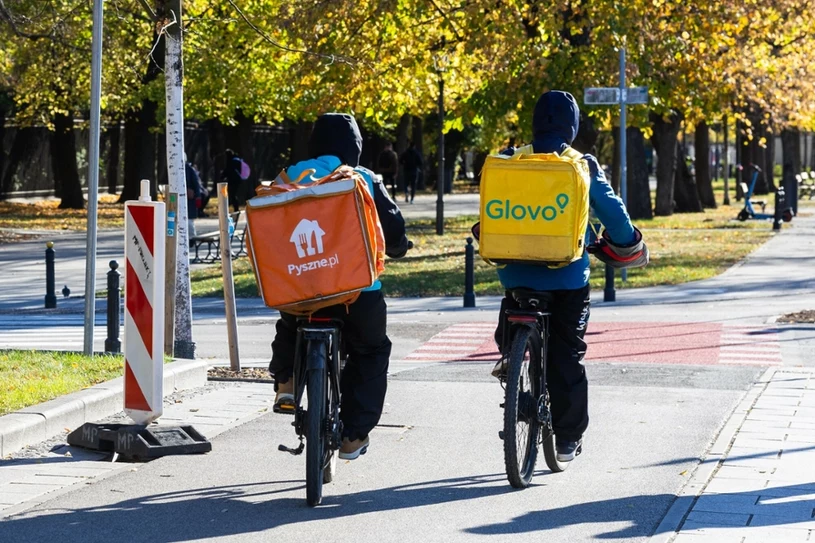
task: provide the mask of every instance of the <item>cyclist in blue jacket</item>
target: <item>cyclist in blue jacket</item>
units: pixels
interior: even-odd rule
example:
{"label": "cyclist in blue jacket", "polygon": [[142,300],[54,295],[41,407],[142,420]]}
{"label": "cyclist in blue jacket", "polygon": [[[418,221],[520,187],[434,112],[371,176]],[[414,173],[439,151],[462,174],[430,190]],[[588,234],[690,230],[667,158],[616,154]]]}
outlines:
{"label": "cyclist in blue jacket", "polygon": [[[348,357],[341,378],[341,419],[343,423],[343,440],[338,456],[343,459],[354,459],[366,452],[369,444],[368,434],[376,425],[382,413],[387,385],[387,373],[392,345],[386,333],[387,309],[380,282],[376,281],[374,285],[362,292],[357,300],[347,307],[343,303],[316,311],[315,317],[332,318],[343,321],[343,340]],[[362,137],[354,117],[348,114],[328,113],[318,118],[314,125],[308,147],[310,159],[291,165],[286,171],[289,179],[299,179],[304,171],[312,171],[300,181],[307,182],[325,177],[342,165],[350,166],[365,179],[372,194],[383,231],[387,255],[393,259],[404,256],[409,247],[404,220],[398,207],[391,199],[386,188],[371,171],[359,165],[362,146]],[[292,379],[296,338],[297,320],[294,315],[281,312],[281,316],[276,325],[276,335],[272,345],[272,358],[269,369],[275,380],[276,397],[273,411],[294,413],[290,408],[294,403],[294,384]]]}
{"label": "cyclist in blue jacket", "polygon": [[[582,437],[588,425],[588,385],[583,362],[587,345],[584,339],[590,312],[589,255],[585,251],[583,257],[565,267],[553,269],[542,265],[514,263],[498,268],[498,275],[504,289],[524,288],[552,292],[547,374],[547,387],[549,391],[558,462],[572,461],[582,448]],[[633,267],[645,265],[648,260],[648,253],[639,231],[633,226],[623,203],[614,193],[595,157],[584,155],[591,171],[590,206],[605,228],[602,238],[591,250],[602,260],[616,267]],[[579,108],[573,96],[567,92],[549,91],[540,96],[533,113],[533,148],[535,153],[562,153],[576,138],[579,126]],[[501,305],[501,315],[508,309],[518,309],[517,303],[508,292]],[[505,357],[494,366],[493,375],[502,379],[506,370]],[[500,319],[495,341],[501,346],[502,326]],[[510,148],[504,154],[514,155],[514,149]]]}

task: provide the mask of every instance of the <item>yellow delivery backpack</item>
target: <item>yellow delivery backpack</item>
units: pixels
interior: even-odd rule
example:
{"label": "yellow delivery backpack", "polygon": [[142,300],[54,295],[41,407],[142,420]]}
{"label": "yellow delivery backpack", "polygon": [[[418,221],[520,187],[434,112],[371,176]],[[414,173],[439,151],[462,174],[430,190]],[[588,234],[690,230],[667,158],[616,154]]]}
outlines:
{"label": "yellow delivery backpack", "polygon": [[487,158],[481,174],[480,191],[480,228],[479,251],[482,258],[498,264],[515,262],[543,264],[552,267],[562,267],[582,257],[589,214],[589,188],[591,179],[588,164],[579,152],[569,147],[562,155],[556,153],[534,154],[531,145],[517,150],[513,156],[492,155]]}

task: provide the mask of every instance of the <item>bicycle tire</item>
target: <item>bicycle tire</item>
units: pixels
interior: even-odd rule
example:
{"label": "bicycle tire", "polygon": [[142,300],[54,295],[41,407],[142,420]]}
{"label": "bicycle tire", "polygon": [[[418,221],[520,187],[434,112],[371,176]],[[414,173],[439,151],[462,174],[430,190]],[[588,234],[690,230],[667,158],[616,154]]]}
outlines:
{"label": "bicycle tire", "polygon": [[544,438],[542,446],[544,455],[545,463],[552,473],[559,473],[565,471],[571,462],[561,462],[557,460],[557,453],[554,433],[550,433],[550,435]]}
{"label": "bicycle tire", "polygon": [[[522,489],[528,487],[533,476],[537,455],[537,448],[540,424],[537,418],[536,408],[532,409],[525,402],[534,401],[536,405],[540,392],[539,362],[535,347],[536,341],[533,329],[525,326],[515,331],[511,347],[505,393],[504,422],[503,436],[505,464],[508,481],[512,487]],[[526,436],[519,441],[519,423],[527,426]],[[530,389],[528,394],[521,394],[521,388],[525,376]],[[530,353],[529,363],[524,363],[525,354],[528,349]]]}
{"label": "bicycle tire", "polygon": [[[319,341],[309,341],[307,349],[307,367],[322,367],[322,370],[308,370],[307,391],[308,404],[306,432],[306,492],[308,505],[313,507],[320,504],[322,497],[322,487],[324,479],[324,462],[326,414],[325,404],[326,394],[326,345]],[[316,357],[323,357],[322,364],[313,362]]]}

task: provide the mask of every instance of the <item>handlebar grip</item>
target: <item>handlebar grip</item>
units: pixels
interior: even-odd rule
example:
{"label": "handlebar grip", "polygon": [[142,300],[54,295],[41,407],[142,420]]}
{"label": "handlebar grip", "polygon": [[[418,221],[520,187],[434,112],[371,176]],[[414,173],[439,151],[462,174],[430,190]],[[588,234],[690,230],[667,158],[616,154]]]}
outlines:
{"label": "handlebar grip", "polygon": [[414,244],[412,240],[408,240],[408,250],[410,250],[414,248]]}

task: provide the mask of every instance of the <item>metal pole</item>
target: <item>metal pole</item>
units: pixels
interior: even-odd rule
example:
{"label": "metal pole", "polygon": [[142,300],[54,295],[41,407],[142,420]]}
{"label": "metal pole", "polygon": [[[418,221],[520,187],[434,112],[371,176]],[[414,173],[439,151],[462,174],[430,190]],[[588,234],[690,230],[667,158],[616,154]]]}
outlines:
{"label": "metal pole", "polygon": [[83,351],[86,356],[93,356],[93,339],[95,320],[95,264],[97,248],[97,217],[99,165],[100,118],[102,43],[103,19],[103,0],[94,0],[92,38],[91,94],[89,148],[88,203],[85,294],[84,329],[84,347]]}
{"label": "metal pole", "polygon": [[[627,206],[627,141],[626,124],[627,126],[626,111],[627,93],[625,68],[626,64],[625,48],[621,48],[619,56],[620,68],[619,80],[620,90],[620,184],[620,194],[623,204]],[[627,280],[627,270],[623,269],[621,275],[623,283]]]}
{"label": "metal pole", "polygon": [[463,304],[464,308],[471,308],[476,307],[476,302],[474,290],[474,254],[473,237],[466,237],[465,260],[465,288]]}
{"label": "metal pole", "polygon": [[225,310],[227,327],[230,362],[230,368],[234,371],[241,371],[239,356],[237,317],[231,254],[231,241],[228,192],[228,183],[217,183],[218,193],[219,227],[220,233],[220,254],[223,279]]}
{"label": "metal pole", "polygon": [[436,214],[436,231],[437,235],[444,235],[444,205],[443,201],[444,197],[445,174],[444,145],[444,137],[443,128],[445,115],[443,98],[444,88],[444,81],[440,72],[439,75],[439,92],[438,101],[439,123],[438,148],[438,170],[437,191]]}
{"label": "metal pole", "polygon": [[55,293],[55,271],[54,267],[55,261],[55,252],[53,248],[54,244],[52,241],[46,243],[45,261],[46,267],[46,284],[45,307],[47,309],[52,309],[57,307],[57,301]]}
{"label": "metal pole", "polygon": [[104,346],[105,353],[121,353],[121,342],[119,339],[120,325],[119,314],[121,296],[120,289],[120,274],[117,270],[119,264],[114,260],[109,261],[110,270],[107,275],[107,336]]}
{"label": "metal pole", "polygon": [[729,147],[728,118],[725,114],[722,121],[723,127],[723,168],[724,194],[723,205],[730,205],[729,186],[729,158],[728,154],[729,152],[728,145]]}

